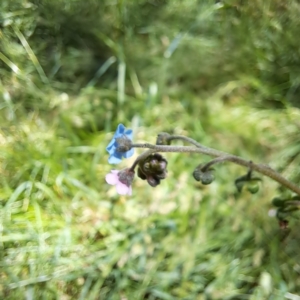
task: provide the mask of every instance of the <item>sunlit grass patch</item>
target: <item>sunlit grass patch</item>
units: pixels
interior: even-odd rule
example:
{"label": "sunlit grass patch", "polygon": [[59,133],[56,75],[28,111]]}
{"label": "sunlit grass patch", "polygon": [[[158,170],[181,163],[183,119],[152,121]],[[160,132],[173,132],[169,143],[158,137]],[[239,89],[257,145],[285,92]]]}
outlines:
{"label": "sunlit grass patch", "polygon": [[271,199],[282,192],[274,182],[264,177],[257,194],[252,195],[245,188],[239,195],[234,184],[236,178],[246,173],[245,169],[225,162],[215,166],[215,181],[207,187],[195,181],[191,175],[198,164],[210,161],[204,155],[169,153],[163,155],[168,161],[168,176],[154,189],[137,177],[133,180],[133,195],[129,197],[119,196],[112,187],[105,183],[105,175],[115,168],[122,169],[131,165],[142,149],[136,150],[134,157],[116,166],[108,165],[106,148],[119,122],[134,130],[134,142],[155,143],[157,134],[162,131],[191,137],[207,146],[242,156],[246,159],[271,165],[295,182],[299,182],[299,145],[298,56],[299,6],[295,1],[256,1],[242,4],[229,1],[197,1],[126,1],[5,1],[1,2],[0,33],[0,197],[0,298],[7,299],[163,299],[252,299],[295,299],[299,293],[299,217],[296,213],[290,220],[290,228],[280,228],[277,219],[270,216]]}

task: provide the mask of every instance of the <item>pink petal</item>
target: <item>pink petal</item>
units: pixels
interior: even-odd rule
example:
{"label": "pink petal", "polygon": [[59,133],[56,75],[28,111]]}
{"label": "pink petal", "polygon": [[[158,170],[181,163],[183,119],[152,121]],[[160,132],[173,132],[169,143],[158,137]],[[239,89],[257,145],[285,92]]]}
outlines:
{"label": "pink petal", "polygon": [[119,181],[119,179],[117,173],[115,173],[115,174],[111,172],[112,173],[107,174],[105,177],[107,183],[111,185],[116,185]]}
{"label": "pink petal", "polygon": [[130,186],[129,188],[128,195],[131,196],[132,194],[132,187]]}
{"label": "pink petal", "polygon": [[121,195],[128,195],[126,194],[130,195],[131,189],[131,187],[129,187],[124,184],[120,182],[118,182],[116,186],[117,193]]}

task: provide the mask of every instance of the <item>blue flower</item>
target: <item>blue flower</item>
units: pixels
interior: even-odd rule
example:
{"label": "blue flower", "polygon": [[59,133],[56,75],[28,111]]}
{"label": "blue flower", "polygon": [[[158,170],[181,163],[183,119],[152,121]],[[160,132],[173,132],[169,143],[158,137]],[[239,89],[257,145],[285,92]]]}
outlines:
{"label": "blue flower", "polygon": [[[110,155],[108,161],[111,164],[117,164],[121,162],[122,158],[122,157],[127,158],[131,157],[134,153],[134,149],[130,147],[131,146],[127,144],[131,144],[133,134],[131,129],[126,129],[124,125],[123,124],[119,124],[117,129],[113,137],[113,138],[109,144],[106,149]],[[125,151],[121,151],[125,146],[129,146],[126,148],[130,150]]]}

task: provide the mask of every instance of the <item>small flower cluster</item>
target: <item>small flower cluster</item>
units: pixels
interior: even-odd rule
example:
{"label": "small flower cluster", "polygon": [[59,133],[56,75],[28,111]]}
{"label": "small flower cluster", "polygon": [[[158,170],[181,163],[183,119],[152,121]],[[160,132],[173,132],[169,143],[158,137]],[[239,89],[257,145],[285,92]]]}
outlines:
{"label": "small flower cluster", "polygon": [[[109,153],[109,157],[108,162],[111,164],[116,164],[121,163],[122,157],[127,158],[131,157],[135,153],[131,146],[132,144],[132,136],[133,134],[131,129],[126,129],[123,124],[119,124],[117,129],[111,141],[106,149]],[[123,195],[131,195],[132,193],[131,183],[132,183],[134,176],[134,170],[125,169],[120,171],[116,170],[112,170],[109,174],[107,174],[105,178],[107,183],[111,185],[115,185],[118,194]]]}
{"label": "small flower cluster", "polygon": [[[158,185],[162,179],[165,179],[167,174],[167,161],[160,154],[156,153],[154,154],[150,154],[138,162],[138,177],[148,182],[150,186],[154,187]],[[106,149],[109,154],[108,162],[114,165],[122,161],[122,157],[127,158],[131,157],[134,153],[132,141],[132,129],[126,129],[123,124],[119,124],[113,138]],[[105,178],[108,184],[116,186],[117,193],[121,195],[131,195],[132,191],[131,184],[134,178],[135,173],[134,169],[136,165],[135,163],[131,168],[126,168],[120,171],[116,170],[112,170]]]}
{"label": "small flower cluster", "polygon": [[157,153],[149,155],[146,159],[145,159],[139,162],[138,175],[138,177],[142,179],[143,180],[147,180],[150,186],[155,187],[159,184],[160,184],[160,180],[165,179],[167,174],[167,163],[166,159],[161,156],[161,155]]}

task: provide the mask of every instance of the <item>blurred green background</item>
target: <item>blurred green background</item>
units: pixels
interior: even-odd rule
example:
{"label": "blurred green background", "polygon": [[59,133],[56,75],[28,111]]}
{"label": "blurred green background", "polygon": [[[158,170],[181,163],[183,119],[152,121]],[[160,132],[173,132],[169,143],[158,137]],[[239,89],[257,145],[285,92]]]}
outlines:
{"label": "blurred green background", "polygon": [[[300,247],[299,218],[296,213],[290,219],[290,229],[281,229],[276,218],[269,217],[271,199],[284,191],[265,177],[259,193],[252,195],[246,191],[237,194],[233,181],[247,171],[234,165],[224,164],[216,167],[216,182],[206,187],[194,181],[191,175],[195,167],[210,158],[193,154],[167,154],[169,177],[154,189],[136,177],[133,186],[133,196],[118,196],[115,189],[105,183],[104,177],[114,166],[108,165],[106,147],[119,123],[134,130],[134,141],[155,143],[156,136],[160,131],[190,136],[205,145],[272,166],[296,183],[300,182],[300,40],[298,36],[300,24],[300,3],[296,0],[226,0],[220,1],[199,0],[0,0],[0,125],[0,299],[115,299],[184,300],[300,299]],[[122,162],[118,169],[128,167],[135,158]]]}

